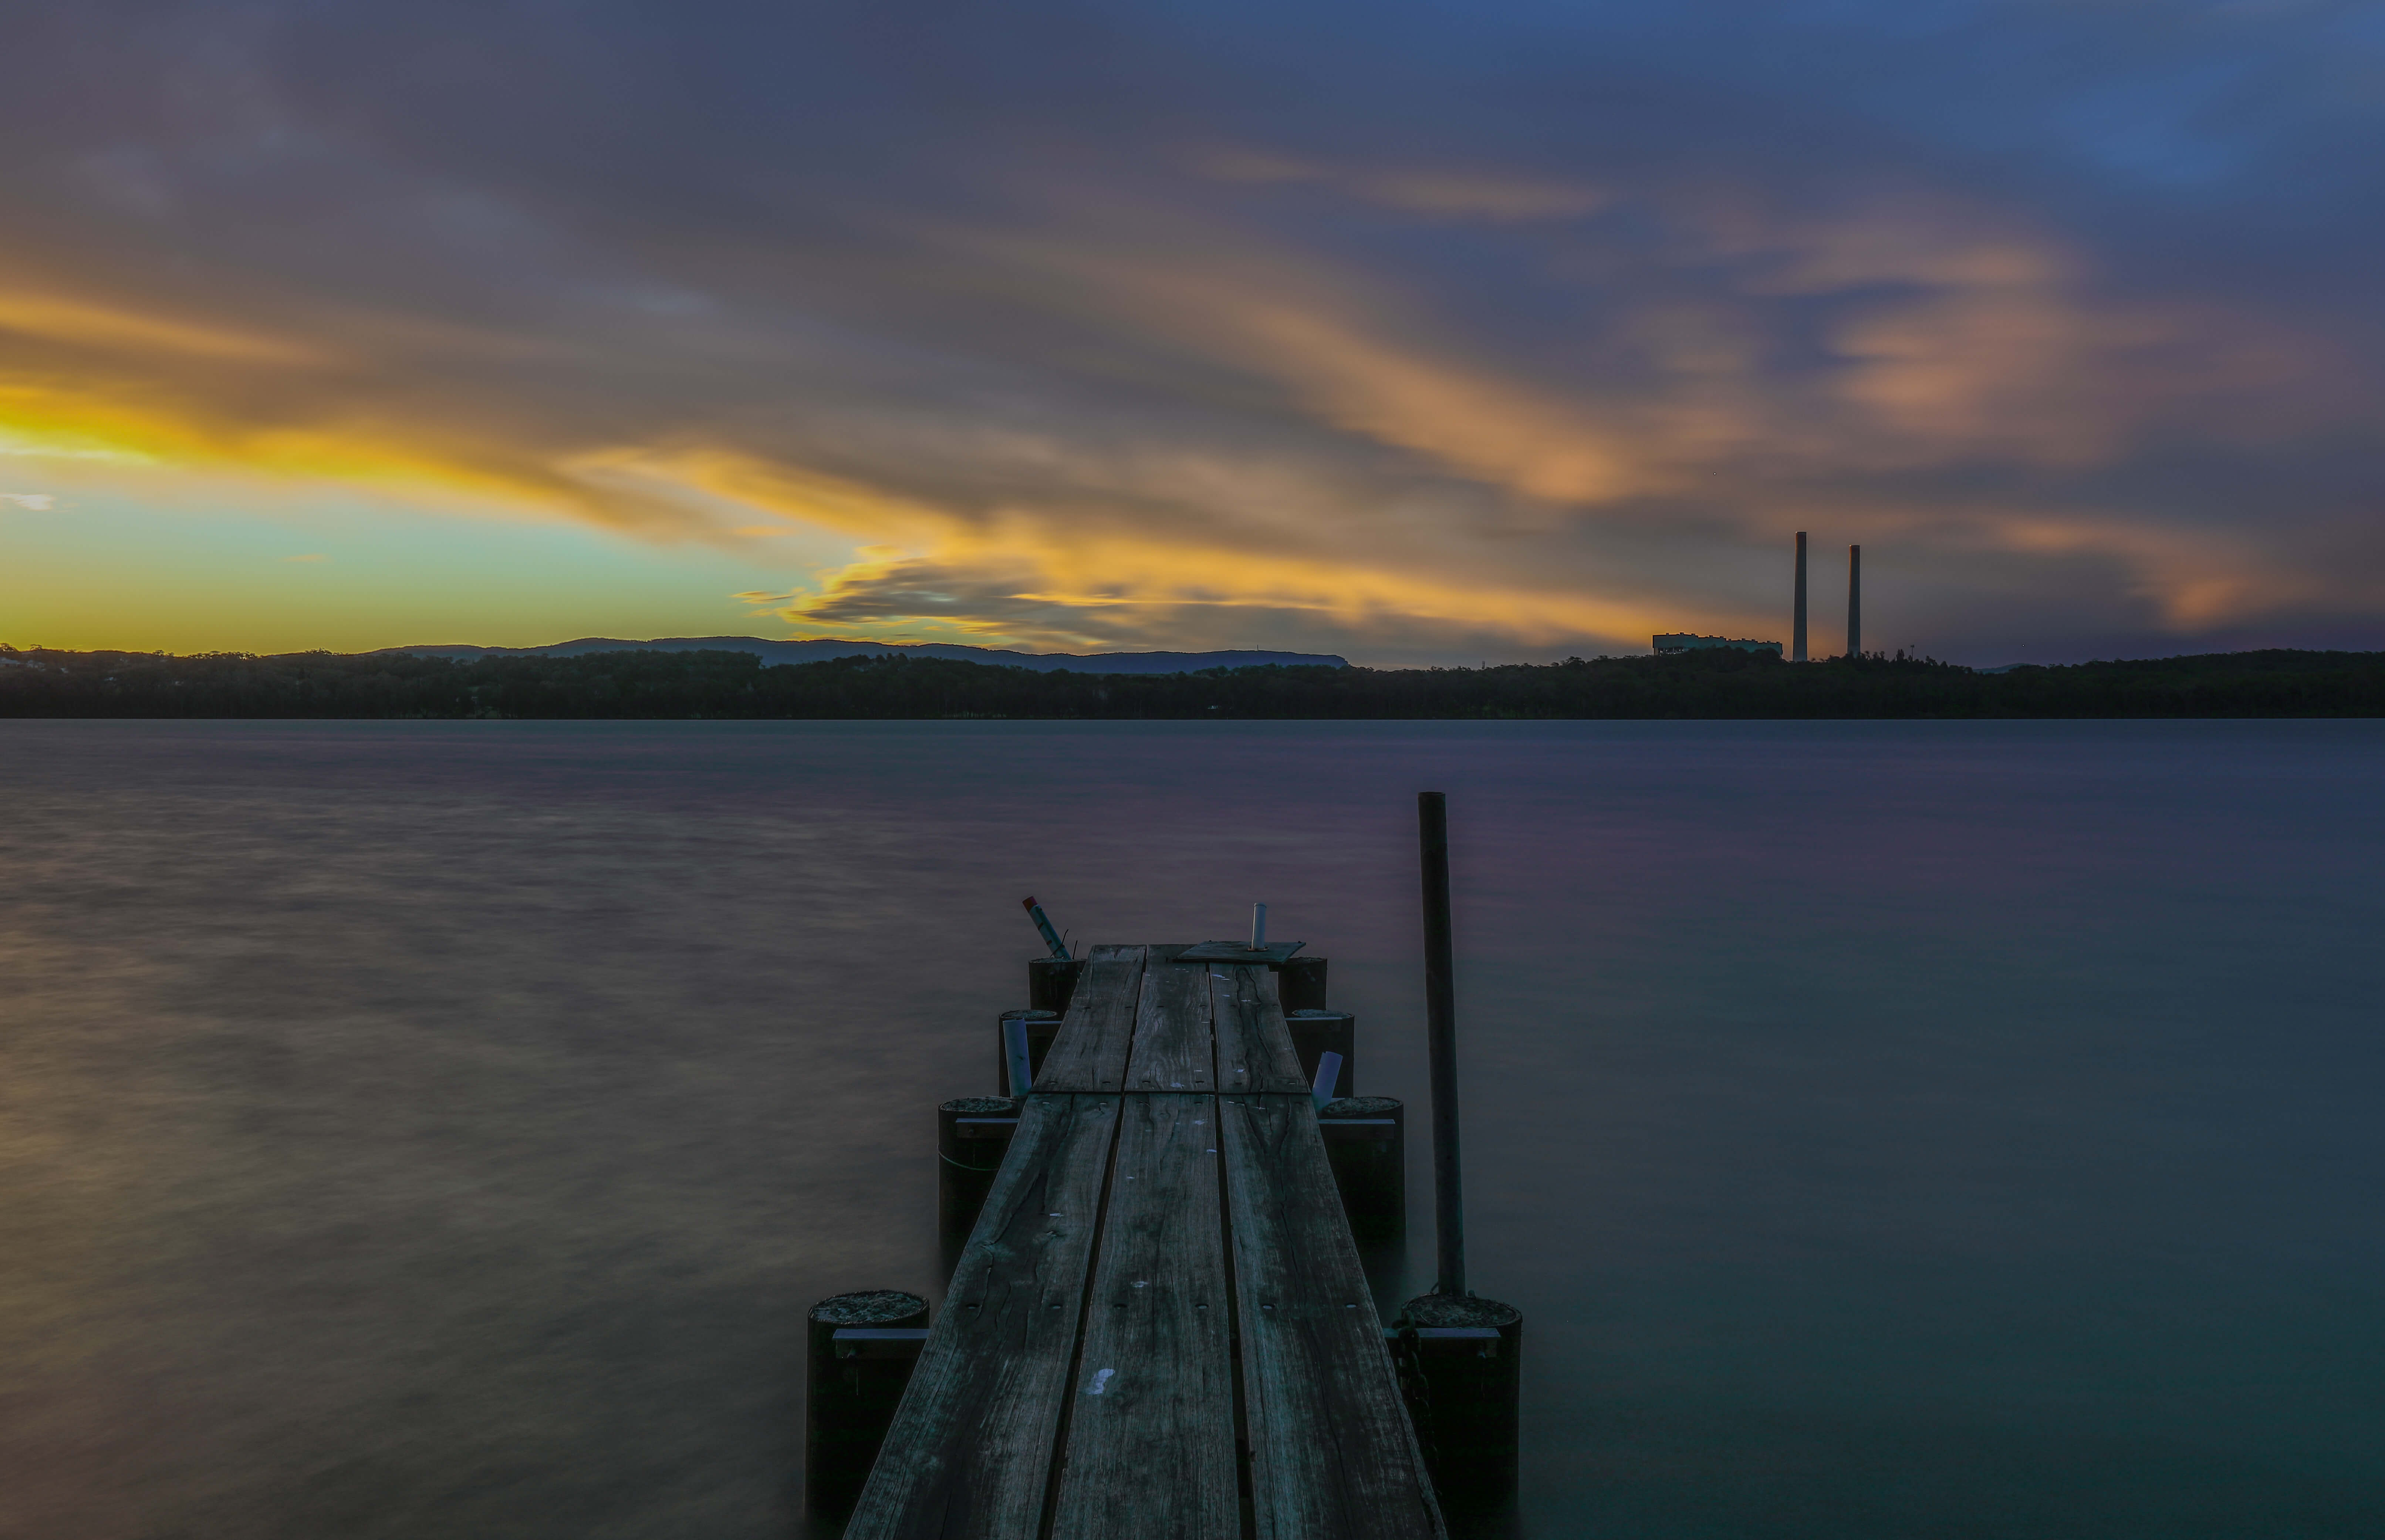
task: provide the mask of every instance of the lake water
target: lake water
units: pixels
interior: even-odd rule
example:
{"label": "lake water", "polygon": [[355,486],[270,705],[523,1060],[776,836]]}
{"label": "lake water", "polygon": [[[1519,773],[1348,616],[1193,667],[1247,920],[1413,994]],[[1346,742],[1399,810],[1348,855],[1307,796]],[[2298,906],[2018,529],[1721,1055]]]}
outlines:
{"label": "lake water", "polygon": [[[205,723],[0,721],[0,1534],[32,1540],[416,1536],[739,1539],[801,1534],[802,1311],[854,1287],[939,1288],[932,1104],[991,1089],[993,1018],[1023,999],[1030,891],[1082,941],[1230,936],[1264,898],[1276,933],[1331,958],[1334,1003],[1359,1015],[1358,1088],[1424,1103],[1413,793],[1451,793],[1473,1284],[1524,1309],[1530,1333],[1521,1534],[1677,1537],[2366,1537],[2385,1533],[2385,1085],[2379,938],[2385,931],[2385,723]],[[1416,1141],[1410,1290],[1429,1283],[1430,1192]]]}

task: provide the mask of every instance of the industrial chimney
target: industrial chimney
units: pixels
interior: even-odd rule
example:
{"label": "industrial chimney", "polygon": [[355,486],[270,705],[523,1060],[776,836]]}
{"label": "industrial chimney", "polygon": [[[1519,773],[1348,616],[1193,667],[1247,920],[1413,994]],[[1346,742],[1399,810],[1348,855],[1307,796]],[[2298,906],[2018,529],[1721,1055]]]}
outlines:
{"label": "industrial chimney", "polygon": [[1860,545],[1850,545],[1847,632],[1847,654],[1850,658],[1861,657],[1860,591]]}
{"label": "industrial chimney", "polygon": [[1807,624],[1806,532],[1797,532],[1795,538],[1795,573],[1792,661],[1804,662],[1808,660]]}

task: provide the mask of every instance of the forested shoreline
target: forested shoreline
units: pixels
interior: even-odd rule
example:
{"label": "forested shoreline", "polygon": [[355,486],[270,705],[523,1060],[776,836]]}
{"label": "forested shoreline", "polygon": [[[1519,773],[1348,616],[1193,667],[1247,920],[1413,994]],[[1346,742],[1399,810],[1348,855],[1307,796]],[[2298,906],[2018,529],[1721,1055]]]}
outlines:
{"label": "forested shoreline", "polygon": [[1982,671],[1904,655],[1792,664],[1764,655],[1725,650],[1465,669],[1392,670],[1275,666],[1177,674],[1091,674],[893,656],[768,666],[748,653],[622,651],[560,657],[421,657],[398,654],[174,655],[0,648],[0,717],[26,718],[486,719],[1780,719],[2356,717],[2385,715],[2385,653],[2267,651]]}

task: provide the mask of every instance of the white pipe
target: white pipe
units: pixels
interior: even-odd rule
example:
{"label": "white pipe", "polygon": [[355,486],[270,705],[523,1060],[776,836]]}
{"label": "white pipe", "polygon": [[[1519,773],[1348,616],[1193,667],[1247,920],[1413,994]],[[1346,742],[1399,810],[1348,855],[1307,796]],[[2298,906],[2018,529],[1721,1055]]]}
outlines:
{"label": "white pipe", "polygon": [[1320,1054],[1317,1072],[1312,1088],[1312,1096],[1316,1106],[1320,1109],[1334,1098],[1334,1089],[1343,1059],[1341,1054],[1328,1050]]}
{"label": "white pipe", "polygon": [[1031,1088],[1030,1060],[1028,1045],[1026,1020],[1019,1017],[1011,1017],[1005,1021],[1005,1035],[1010,1083],[1009,1094],[1013,1096],[1025,1096]]}

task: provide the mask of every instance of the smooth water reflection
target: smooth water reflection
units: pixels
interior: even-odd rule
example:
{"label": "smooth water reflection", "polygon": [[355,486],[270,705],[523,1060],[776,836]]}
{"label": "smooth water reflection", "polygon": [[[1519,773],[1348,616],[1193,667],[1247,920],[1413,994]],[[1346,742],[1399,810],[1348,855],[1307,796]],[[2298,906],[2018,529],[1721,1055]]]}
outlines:
{"label": "smooth water reflection", "polygon": [[[1084,940],[1230,935],[1255,898],[1334,961],[1334,1003],[1360,1016],[1359,1089],[1423,1101],[1412,793],[1450,791],[1457,869],[1473,1281],[1528,1313],[1525,1534],[1539,1536],[2363,1536],[2384,1532],[2385,1177],[2379,974],[2381,726],[2364,722],[2042,724],[6,723],[0,730],[9,816],[0,822],[0,1534],[37,1536],[785,1536],[798,1529],[802,1307],[847,1287],[937,1288],[932,1104],[990,1088],[992,1019],[1022,997],[1029,890]],[[1411,1170],[1410,1291],[1429,1276],[1430,1196],[1420,1139]]]}

